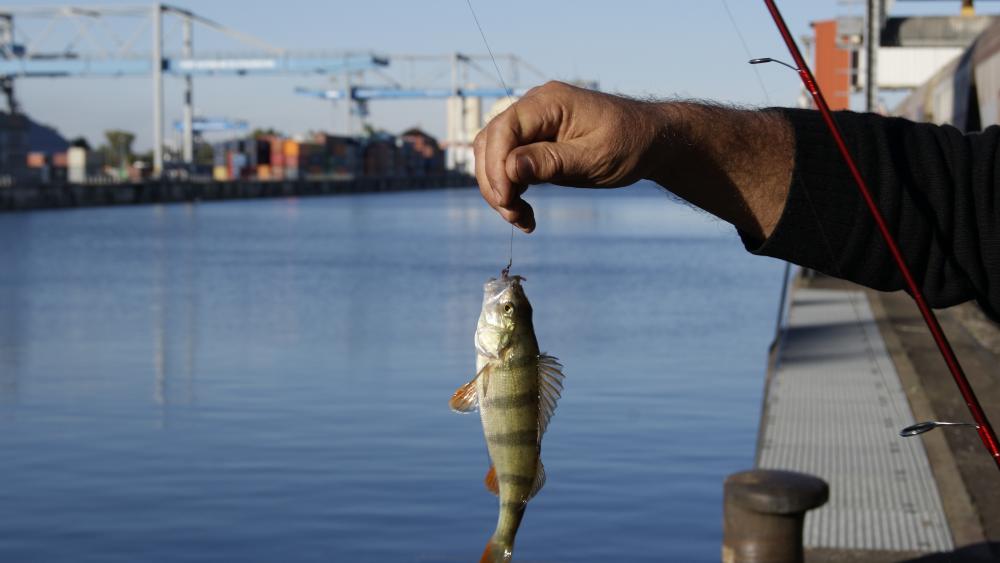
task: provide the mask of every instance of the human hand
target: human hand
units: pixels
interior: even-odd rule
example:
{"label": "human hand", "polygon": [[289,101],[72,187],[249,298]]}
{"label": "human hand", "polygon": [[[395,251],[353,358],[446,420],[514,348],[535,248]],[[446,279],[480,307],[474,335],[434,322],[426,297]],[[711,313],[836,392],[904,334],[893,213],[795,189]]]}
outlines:
{"label": "human hand", "polygon": [[649,175],[652,168],[649,155],[660,131],[656,105],[575,87],[561,82],[550,82],[531,90],[522,98],[490,122],[477,136],[474,142],[476,176],[482,196],[506,220],[527,233],[535,229],[533,209],[520,197],[530,184],[549,183],[574,187],[610,188],[625,186]]}

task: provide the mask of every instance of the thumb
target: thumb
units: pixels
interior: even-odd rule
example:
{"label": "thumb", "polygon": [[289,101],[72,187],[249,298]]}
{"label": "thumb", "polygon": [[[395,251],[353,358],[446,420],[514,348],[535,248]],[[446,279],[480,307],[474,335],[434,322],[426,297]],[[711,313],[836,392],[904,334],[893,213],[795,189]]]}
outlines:
{"label": "thumb", "polygon": [[553,182],[570,177],[580,178],[589,176],[584,169],[585,163],[582,151],[577,147],[567,143],[547,142],[539,142],[519,147],[512,151],[505,162],[506,172],[512,183],[526,185]]}

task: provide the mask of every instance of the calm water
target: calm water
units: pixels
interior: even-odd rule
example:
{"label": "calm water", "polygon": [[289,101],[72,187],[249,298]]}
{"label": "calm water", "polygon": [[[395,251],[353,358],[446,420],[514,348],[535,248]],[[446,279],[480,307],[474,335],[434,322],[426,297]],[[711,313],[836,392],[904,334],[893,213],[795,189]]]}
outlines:
{"label": "calm water", "polygon": [[[506,260],[508,229],[471,189],[420,193],[0,214],[0,561],[232,561],[455,562],[476,560],[496,521],[496,501],[481,485],[488,465],[478,417],[450,413],[446,399],[474,373],[473,335],[484,279],[496,275]],[[540,230],[514,240],[514,272],[525,276],[541,346],[566,364],[566,390],[543,446],[549,483],[529,507],[515,551],[518,561],[718,561],[722,478],[752,464],[764,366],[778,298],[780,264],[746,254],[731,228],[675,203],[647,185],[616,192],[533,190]]]}

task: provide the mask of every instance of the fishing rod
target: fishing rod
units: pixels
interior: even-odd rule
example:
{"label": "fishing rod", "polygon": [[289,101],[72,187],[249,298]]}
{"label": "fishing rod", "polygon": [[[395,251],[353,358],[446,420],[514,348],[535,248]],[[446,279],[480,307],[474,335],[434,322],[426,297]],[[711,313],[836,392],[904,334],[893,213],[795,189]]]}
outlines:
{"label": "fishing rod", "polygon": [[[928,304],[923,293],[902,256],[900,249],[874,199],[870,190],[849,150],[822,92],[792,36],[774,0],[764,1],[795,64],[794,70],[798,73],[803,84],[812,97],[848,168],[912,296],[971,414],[981,441],[1000,470],[1000,448],[997,437],[970,384],[948,339],[944,333],[935,314]],[[755,59],[752,63],[773,61],[773,59]]]}

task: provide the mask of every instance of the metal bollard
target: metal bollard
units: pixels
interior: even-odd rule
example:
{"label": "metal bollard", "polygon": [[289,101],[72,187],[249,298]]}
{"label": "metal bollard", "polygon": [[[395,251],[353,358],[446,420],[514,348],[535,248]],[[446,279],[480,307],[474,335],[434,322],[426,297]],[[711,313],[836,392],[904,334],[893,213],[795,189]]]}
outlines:
{"label": "metal bollard", "polygon": [[724,513],[722,563],[803,563],[802,535],[804,516],[808,510],[821,506],[828,500],[829,488],[826,482],[817,477],[797,472],[776,470],[750,470],[729,475],[724,484]]}

